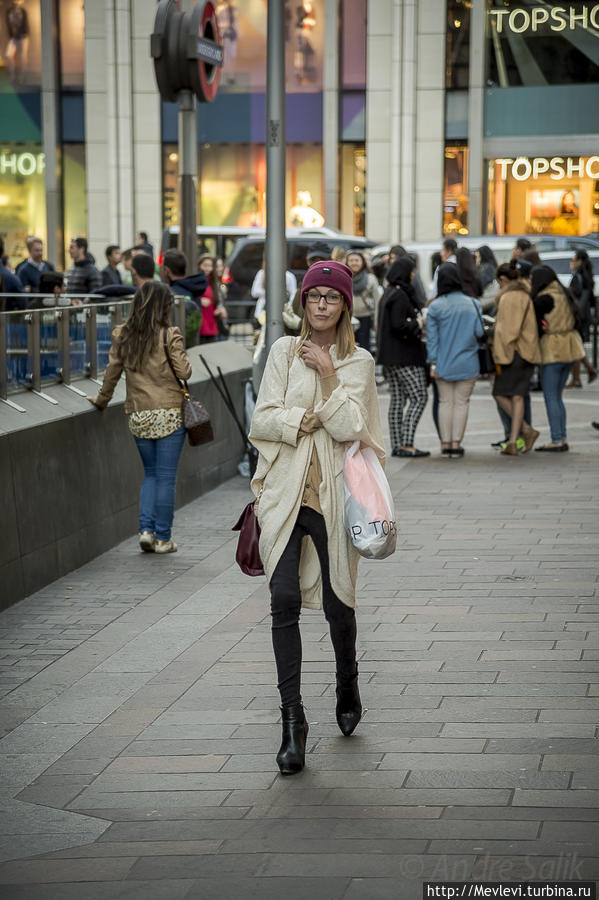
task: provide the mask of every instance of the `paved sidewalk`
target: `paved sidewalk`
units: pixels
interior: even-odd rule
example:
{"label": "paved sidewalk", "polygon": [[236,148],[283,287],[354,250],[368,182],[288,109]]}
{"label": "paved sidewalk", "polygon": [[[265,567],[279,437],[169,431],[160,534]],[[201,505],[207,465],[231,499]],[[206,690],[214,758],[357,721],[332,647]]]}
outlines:
{"label": "paved sidewalk", "polygon": [[[304,667],[303,691],[310,724],[308,763],[303,774],[283,780],[275,765],[280,729],[265,580],[245,578],[233,563],[236,536],[229,529],[248,497],[247,484],[239,477],[178,512],[175,530],[180,552],[166,557],[139,554],[134,538],[0,615],[1,766],[0,890],[5,900],[275,900],[419,900],[424,880],[554,880],[599,878],[599,777],[596,760],[599,713],[598,579],[599,519],[597,512],[599,435],[588,423],[599,418],[599,390],[594,385],[567,397],[571,453],[506,459],[488,447],[500,432],[487,384],[479,384],[473,399],[464,460],[440,459],[428,408],[416,441],[435,452],[430,459],[388,461],[401,529],[398,553],[382,563],[361,562],[358,623],[362,697],[368,710],[354,737],[343,739],[334,722],[334,661],[322,613],[303,615]],[[534,394],[533,415],[547,437],[541,394]]]}

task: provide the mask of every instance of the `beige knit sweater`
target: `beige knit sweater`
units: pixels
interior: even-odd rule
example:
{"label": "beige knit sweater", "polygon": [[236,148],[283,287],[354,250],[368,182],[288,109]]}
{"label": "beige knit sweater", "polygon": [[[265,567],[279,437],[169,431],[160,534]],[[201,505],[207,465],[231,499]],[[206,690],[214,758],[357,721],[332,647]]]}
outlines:
{"label": "beige knit sweater", "polygon": [[[350,358],[337,360],[334,346],[330,352],[339,383],[327,401],[323,400],[319,375],[295,355],[288,370],[290,337],[284,337],[274,343],[266,363],[249,436],[259,453],[259,462],[250,487],[259,501],[256,512],[261,529],[260,553],[266,575],[270,580],[290,537],[298,515],[313,447],[317,450],[322,472],[319,499],[326,525],[332,588],[341,601],[355,607],[355,588],[359,556],[352,545],[344,525],[343,504],[343,472],[345,444],[357,440],[373,448],[384,465],[385,455],[374,375],[374,360],[367,351],[358,347]],[[300,562],[300,584],[303,607],[318,608],[322,607],[322,588],[320,566],[314,545],[310,538],[305,537]],[[313,408],[323,426],[310,434],[298,434],[304,413]]]}

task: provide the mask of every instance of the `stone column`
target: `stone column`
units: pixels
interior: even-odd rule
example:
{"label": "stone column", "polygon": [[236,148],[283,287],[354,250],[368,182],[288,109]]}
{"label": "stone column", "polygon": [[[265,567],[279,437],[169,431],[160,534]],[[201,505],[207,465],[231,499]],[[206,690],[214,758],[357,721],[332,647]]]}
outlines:
{"label": "stone column", "polygon": [[394,35],[395,7],[401,5],[401,0],[368,0],[367,15],[367,67],[366,90],[366,235],[376,240],[385,241],[390,238],[392,201],[390,189],[392,161],[399,158],[398,147],[392,144],[391,114],[393,86],[391,61],[394,55],[394,42],[398,38]]}
{"label": "stone column", "polygon": [[470,234],[481,234],[487,229],[483,229],[483,164],[484,98],[485,53],[485,41],[480,37],[485,35],[485,0],[473,0],[470,16],[470,55],[469,78],[468,113],[468,195],[469,202],[468,225]]}
{"label": "stone column", "polygon": [[323,170],[324,192],[324,211],[326,226],[337,227],[339,222],[339,105],[340,101],[339,88],[339,21],[338,0],[325,0],[325,43],[326,51],[323,62]]}
{"label": "stone column", "polygon": [[44,172],[46,203],[46,223],[47,237],[45,251],[46,258],[53,262],[59,270],[64,267],[62,180],[60,118],[60,101],[58,71],[59,50],[57,34],[57,0],[41,0],[42,82],[42,121],[43,149],[45,157],[45,167]]}

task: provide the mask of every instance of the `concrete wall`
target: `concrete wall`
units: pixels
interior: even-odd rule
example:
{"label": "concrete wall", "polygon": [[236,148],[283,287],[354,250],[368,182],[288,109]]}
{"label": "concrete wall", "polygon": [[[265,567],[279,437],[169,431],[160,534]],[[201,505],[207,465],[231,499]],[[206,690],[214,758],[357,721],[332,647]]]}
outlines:
{"label": "concrete wall", "polygon": [[[125,396],[123,379],[109,407],[101,414],[84,399],[60,384],[44,389],[47,395],[58,401],[58,406],[32,394],[19,394],[15,399],[28,411],[22,414],[4,407],[0,413],[0,608],[4,608],[78,567],[138,531],[137,508],[143,469],[122,408]],[[185,504],[236,474],[237,466],[243,455],[243,445],[233,420],[204,371],[199,359],[200,347],[188,351],[194,370],[194,394],[210,410],[216,441],[200,447],[185,446],[178,475],[177,506]],[[251,354],[237,343],[225,342],[200,348],[214,372],[217,364],[222,368],[239,414],[243,415],[243,380],[251,375]],[[76,384],[90,395],[97,393],[98,385],[88,380]],[[240,511],[231,510],[232,525]]]}

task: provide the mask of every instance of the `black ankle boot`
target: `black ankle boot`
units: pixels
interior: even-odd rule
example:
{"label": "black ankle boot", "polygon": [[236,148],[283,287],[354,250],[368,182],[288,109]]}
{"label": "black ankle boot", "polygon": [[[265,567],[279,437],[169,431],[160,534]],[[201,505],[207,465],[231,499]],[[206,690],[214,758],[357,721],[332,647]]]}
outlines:
{"label": "black ankle boot", "polygon": [[286,775],[294,774],[304,769],[305,759],[305,750],[306,740],[309,728],[305,716],[304,709],[301,704],[288,707],[281,707],[282,721],[282,743],[276,758],[281,774]]}
{"label": "black ankle boot", "polygon": [[358,685],[358,674],[356,670],[355,676],[345,677],[337,675],[337,681],[336,694],[337,698],[336,711],[336,718],[339,727],[344,736],[348,736],[352,734],[361,719],[362,712],[362,708]]}

